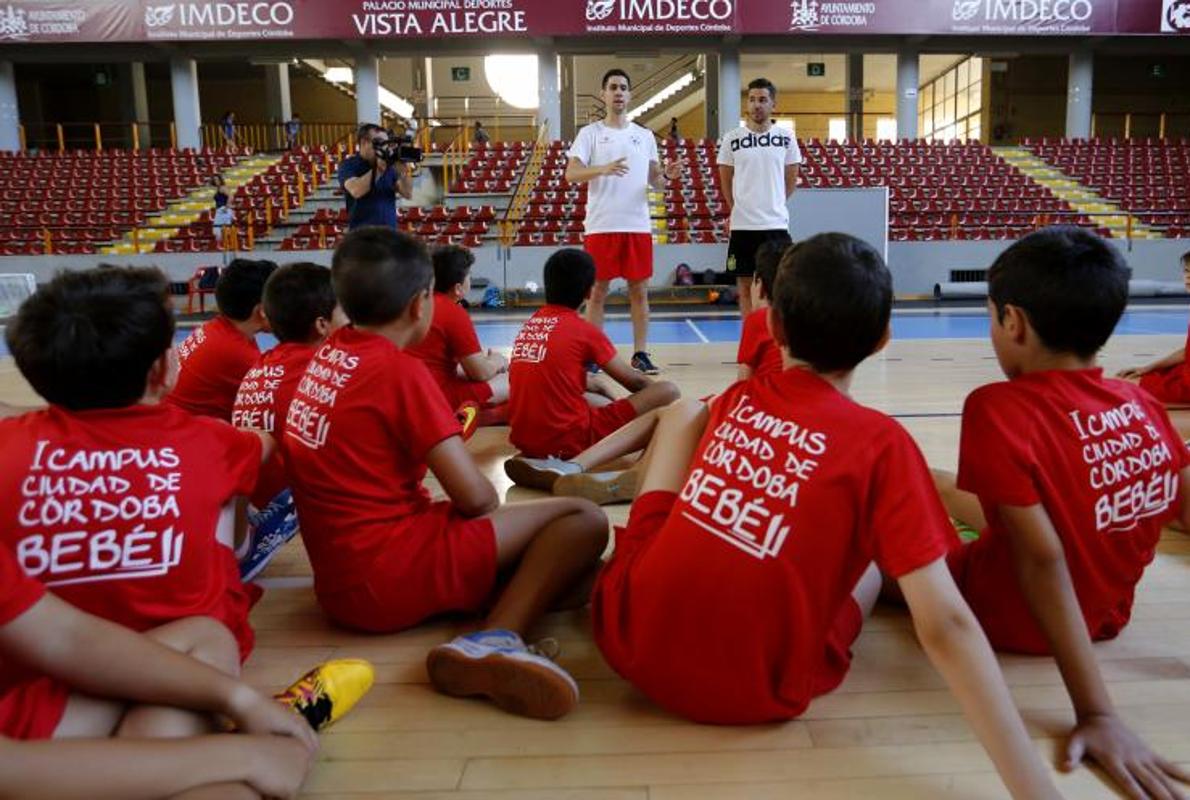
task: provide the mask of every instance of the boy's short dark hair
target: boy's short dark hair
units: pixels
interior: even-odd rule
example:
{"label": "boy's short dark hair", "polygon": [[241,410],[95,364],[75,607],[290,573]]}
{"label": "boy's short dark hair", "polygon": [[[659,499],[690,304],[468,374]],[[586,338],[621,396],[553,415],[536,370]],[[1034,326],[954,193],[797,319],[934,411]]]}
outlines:
{"label": "boy's short dark hair", "polygon": [[430,288],[433,278],[430,255],[422,241],[411,235],[380,226],[365,226],[350,232],[340,240],[332,258],[332,280],[335,293],[347,316],[355,323],[362,325],[383,325],[399,318],[405,311],[414,297]]}
{"label": "boy's short dark hair", "polygon": [[1183,253],[1180,260],[1184,263],[1190,263],[1190,251],[1186,251],[1188,252]]}
{"label": "boy's short dark hair", "polygon": [[547,303],[576,309],[583,303],[594,284],[596,272],[594,259],[584,250],[574,248],[564,248],[554,252],[547,260],[544,267],[545,298]]}
{"label": "boy's short dark hair", "polygon": [[1022,238],[1000,254],[988,272],[989,295],[1002,320],[1005,305],[1015,305],[1023,310],[1044,346],[1053,351],[1089,358],[1100,350],[1112,333],[1127,304],[1130,271],[1119,253],[1096,235],[1075,226],[1055,226],[1036,231]]}
{"label": "boy's short dark hair", "polygon": [[126,407],[139,401],[143,397],[150,368],[173,345],[174,317],[168,306],[168,281],[157,268],[111,267],[60,273],[23,303],[5,336],[20,371],[39,395],[52,404],[75,410]]}
{"label": "boy's short dark hair", "polygon": [[324,266],[310,262],[296,262],[281,266],[270,276],[265,285],[262,299],[264,310],[272,331],[280,342],[308,342],[316,337],[314,327],[318,318],[331,319],[336,303],[336,298],[332,287],[330,270]]}
{"label": "boy's short dark hair", "polygon": [[431,256],[434,273],[434,287],[436,292],[443,293],[447,292],[455,286],[465,281],[476,258],[469,248],[458,245],[444,245],[434,249]]}
{"label": "boy's short dark hair", "polygon": [[601,80],[601,88],[606,88],[609,79],[616,76],[619,76],[624,78],[628,84],[630,90],[632,85],[630,76],[623,70],[618,68],[613,68],[605,72]]}
{"label": "boy's short dark hair", "polygon": [[866,242],[843,233],[825,233],[814,236],[787,249],[781,259],[771,297],[771,304],[782,327],[791,356],[807,363],[819,373],[851,370],[876,350],[888,327],[893,296],[891,275],[879,253]]}
{"label": "boy's short dark hair", "polygon": [[754,278],[759,281],[764,298],[771,298],[773,294],[773,288],[778,266],[784,253],[792,244],[792,238],[787,233],[784,237],[776,236],[765,240],[757,249],[754,255]]}
{"label": "boy's short dark hair", "polygon": [[221,313],[233,320],[243,322],[250,318],[255,307],[261,303],[264,286],[268,278],[277,268],[277,263],[267,260],[257,260],[237,258],[232,260],[219,276],[215,289],[216,302]]}
{"label": "boy's short dark hair", "polygon": [[747,85],[747,90],[759,89],[763,89],[767,90],[770,98],[775,100],[777,93],[776,86],[767,78],[760,77],[753,80]]}

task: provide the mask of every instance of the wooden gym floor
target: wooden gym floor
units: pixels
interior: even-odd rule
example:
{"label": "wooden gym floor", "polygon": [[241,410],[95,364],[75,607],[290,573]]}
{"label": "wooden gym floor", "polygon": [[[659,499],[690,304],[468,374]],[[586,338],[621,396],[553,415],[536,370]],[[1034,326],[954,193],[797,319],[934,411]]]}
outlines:
{"label": "wooden gym floor", "polygon": [[[316,607],[300,540],[288,546],[266,572],[267,591],[252,615],[259,643],[245,670],[246,680],[269,691],[281,688],[317,662],[334,657],[368,657],[376,666],[378,683],[352,714],[324,736],[319,760],[307,782],[305,796],[322,800],[732,800],[871,798],[999,798],[1007,795],[951,696],[916,644],[906,613],[878,608],[858,639],[852,670],[840,689],[814,702],[803,717],[787,724],[740,728],[697,726],[660,711],[611,671],[593,645],[584,611],[548,616],[538,634],[560,640],[560,663],[578,679],[583,696],[576,712],[559,722],[537,722],[506,715],[487,703],[438,696],[428,687],[423,662],[427,649],[460,631],[462,622],[437,622],[393,636],[363,636],[330,627]],[[1190,536],[1166,530],[1157,558],[1140,584],[1133,621],[1118,639],[1095,648],[1114,701],[1129,724],[1169,758],[1190,767]],[[915,437],[932,466],[955,469],[961,404],[970,389],[1001,377],[987,340],[917,339],[896,342],[860,367],[852,389],[857,399],[898,417]],[[1073,718],[1064,688],[1052,660],[1010,656],[999,661],[1038,749],[1050,763]],[[656,346],[655,357],[689,397],[721,391],[734,377],[734,346],[729,344]],[[477,461],[511,503],[537,494],[510,487],[500,465],[511,452],[504,429],[482,429],[469,445]],[[1109,372],[1182,346],[1182,336],[1115,336],[1101,360]],[[1085,768],[1057,780],[1069,798],[1115,798],[1098,774]],[[34,397],[8,357],[0,361],[0,400],[29,403]],[[627,505],[607,508],[614,525],[626,520]]]}

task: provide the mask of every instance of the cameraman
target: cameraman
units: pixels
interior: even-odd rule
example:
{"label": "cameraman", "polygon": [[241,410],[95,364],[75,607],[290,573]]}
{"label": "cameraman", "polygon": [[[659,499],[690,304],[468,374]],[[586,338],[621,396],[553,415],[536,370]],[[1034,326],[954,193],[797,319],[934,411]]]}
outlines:
{"label": "cameraman", "polygon": [[389,133],[378,125],[365,122],[357,131],[358,153],[345,159],[339,166],[338,175],[339,184],[344,191],[349,216],[348,229],[369,225],[378,225],[394,229],[397,225],[396,200],[397,193],[408,200],[412,195],[412,178],[410,165],[402,163],[387,163],[376,150],[384,150],[389,140]]}

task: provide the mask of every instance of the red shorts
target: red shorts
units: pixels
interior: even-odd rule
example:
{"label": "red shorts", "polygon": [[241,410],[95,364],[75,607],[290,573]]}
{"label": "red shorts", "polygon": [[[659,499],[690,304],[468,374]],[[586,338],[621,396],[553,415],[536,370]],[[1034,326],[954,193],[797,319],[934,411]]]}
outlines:
{"label": "red shorts", "polygon": [[551,455],[564,459],[572,458],[636,418],[637,414],[628,398],[620,398],[607,405],[590,407],[590,424],[586,429],[576,428],[569,431],[565,436],[555,437],[549,442],[548,453],[524,453],[532,457],[545,457]]}
{"label": "red shorts", "polygon": [[487,405],[493,395],[493,390],[487,381],[450,380],[441,385],[444,394],[452,409],[456,409],[465,402],[472,401],[481,406]]}
{"label": "red shorts", "polygon": [[1186,368],[1182,363],[1167,368],[1147,373],[1140,378],[1139,385],[1163,403],[1190,403],[1190,389],[1184,381]]}
{"label": "red shorts", "polygon": [[489,518],[467,518],[458,514],[449,501],[440,501],[418,516],[404,522],[383,554],[372,562],[358,565],[358,583],[346,589],[318,593],[319,604],[333,620],[344,626],[370,632],[394,632],[411,627],[430,617],[447,612],[474,612],[482,609],[492,592],[497,578],[497,548],[493,525]]}
{"label": "red shorts", "polygon": [[[627,526],[615,529],[615,547],[611,558],[600,571],[593,589],[591,603],[594,639],[608,663],[619,674],[635,684],[634,675],[646,677],[658,674],[656,665],[642,663],[631,642],[623,639],[621,623],[632,616],[631,605],[624,601],[632,596],[631,583],[633,566],[666,523],[678,495],[671,492],[653,491],[637,497],[632,506]],[[815,676],[811,689],[814,696],[829,692],[840,684],[848,671],[852,655],[850,649],[860,632],[863,621],[862,610],[850,596],[840,609],[826,638],[826,650],[820,671]],[[736,722],[758,712],[748,709],[733,709],[733,720],[717,720],[715,712],[707,710],[707,702],[686,696],[680,703],[654,698],[674,712],[701,722]]]}
{"label": "red shorts", "polygon": [[609,281],[620,278],[630,281],[648,280],[653,275],[653,245],[651,233],[594,233],[585,235],[584,250],[594,258],[596,266],[596,280],[601,281]]}
{"label": "red shorts", "polygon": [[51,678],[40,676],[17,684],[0,694],[0,736],[20,740],[48,739],[52,737],[62,719],[71,691],[67,685]]}

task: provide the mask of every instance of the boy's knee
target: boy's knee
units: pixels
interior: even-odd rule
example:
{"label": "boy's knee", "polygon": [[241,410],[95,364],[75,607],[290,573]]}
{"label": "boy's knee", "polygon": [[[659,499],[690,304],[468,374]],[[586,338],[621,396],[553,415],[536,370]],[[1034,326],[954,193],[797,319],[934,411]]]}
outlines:
{"label": "boy's knee", "polygon": [[598,546],[601,553],[608,539],[609,523],[608,518],[603,510],[596,504],[588,500],[580,498],[574,498],[574,505],[571,513],[576,519],[578,528],[582,530],[585,539]]}
{"label": "boy's knee", "polygon": [[192,644],[186,654],[226,674],[239,677],[241,668],[239,647],[235,638],[228,628],[218,621],[208,617],[194,617],[186,621],[192,626],[193,633]]}
{"label": "boy's knee", "polygon": [[660,405],[667,406],[679,400],[681,396],[680,388],[674,383],[670,381],[660,381],[654,384],[659,397]]}
{"label": "boy's knee", "polygon": [[679,398],[662,410],[662,420],[670,420],[675,423],[686,423],[692,421],[701,415],[705,410],[704,404],[696,400]]}

